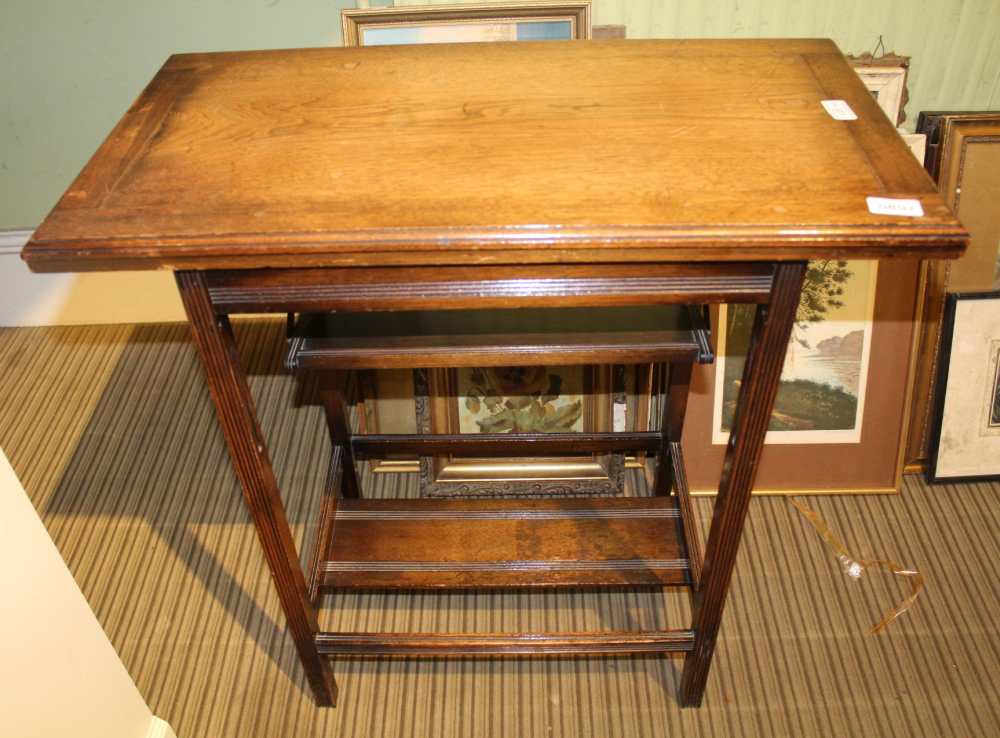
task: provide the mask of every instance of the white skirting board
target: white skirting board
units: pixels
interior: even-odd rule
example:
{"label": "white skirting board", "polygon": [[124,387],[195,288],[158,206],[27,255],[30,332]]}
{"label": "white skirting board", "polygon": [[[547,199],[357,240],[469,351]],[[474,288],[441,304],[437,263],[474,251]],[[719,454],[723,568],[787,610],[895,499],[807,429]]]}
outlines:
{"label": "white skirting board", "polygon": [[21,258],[21,250],[30,237],[32,229],[0,229],[0,326],[80,325],[86,324],[133,323],[184,321],[185,315],[170,271],[110,272],[75,274],[37,274],[30,271]]}

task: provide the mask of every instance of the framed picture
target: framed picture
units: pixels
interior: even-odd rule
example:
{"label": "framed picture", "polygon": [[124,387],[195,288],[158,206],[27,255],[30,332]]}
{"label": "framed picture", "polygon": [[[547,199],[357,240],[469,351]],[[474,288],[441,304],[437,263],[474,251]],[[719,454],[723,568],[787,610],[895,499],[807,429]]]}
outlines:
{"label": "framed picture", "polygon": [[870,54],[864,54],[859,56],[847,56],[848,60],[894,126],[900,126],[905,121],[905,106],[908,100],[908,91],[906,85],[909,63],[909,57],[891,54],[875,57]]}
{"label": "framed picture", "polygon": [[350,9],[342,11],[344,46],[368,46],[437,43],[590,39],[591,35],[591,13],[589,0],[585,2],[514,2],[504,3]]}
{"label": "framed picture", "polygon": [[951,293],[947,295],[943,317],[940,357],[932,419],[927,477],[930,482],[984,481],[1000,479],[1000,290],[986,293]]}
{"label": "framed picture", "polygon": [[[859,443],[867,394],[878,262],[872,261],[818,261],[810,263],[795,326],[788,348],[766,443],[797,444],[824,444]],[[717,364],[715,375],[713,419],[713,444],[727,445],[754,317],[752,306],[724,306],[719,307]]]}
{"label": "framed picture", "polygon": [[[435,434],[463,434],[516,432],[557,433],[621,431],[626,409],[623,366],[529,366],[414,370],[417,433]],[[419,458],[421,493],[430,497],[463,497],[509,495],[612,495],[622,491],[624,460],[621,454],[594,454],[572,457],[502,459],[441,456]]]}
{"label": "framed picture", "polygon": [[987,112],[921,112],[916,129],[927,136],[927,153],[924,165],[935,179],[944,198],[970,232],[971,240],[967,252],[960,259],[925,263],[921,277],[920,335],[917,356],[917,371],[912,394],[912,410],[906,450],[907,470],[918,471],[926,464],[930,435],[930,418],[936,384],[944,296],[946,292],[980,292],[1000,289],[1000,209],[996,204],[1000,199],[1000,111]]}
{"label": "framed picture", "polygon": [[[899,489],[915,333],[913,326],[920,266],[916,263],[892,260],[883,262],[861,261],[811,262],[756,482],[755,492],[769,494],[834,493],[893,493]],[[749,337],[751,307],[738,305],[716,308],[712,317],[717,357],[714,365],[695,366],[683,439],[691,490],[697,494],[715,493],[721,473],[732,410]]]}
{"label": "framed picture", "polygon": [[[413,371],[409,370],[364,370],[358,372],[356,402],[359,420],[359,432],[363,434],[412,434],[417,432],[417,409]],[[660,410],[659,402],[666,389],[666,368],[655,363],[622,366],[624,405],[621,400],[615,403],[613,424],[615,430],[652,430],[657,427]],[[397,456],[383,459],[368,459],[369,468],[376,473],[420,472],[420,463],[416,456]],[[624,457],[625,468],[640,468],[644,465],[645,453],[632,454]]]}

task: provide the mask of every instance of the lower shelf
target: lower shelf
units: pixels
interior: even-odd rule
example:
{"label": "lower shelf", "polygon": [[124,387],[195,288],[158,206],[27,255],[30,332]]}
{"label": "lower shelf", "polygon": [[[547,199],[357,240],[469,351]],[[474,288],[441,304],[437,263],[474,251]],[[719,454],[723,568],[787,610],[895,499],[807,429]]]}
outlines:
{"label": "lower shelf", "polygon": [[401,589],[444,588],[643,586],[684,586],[692,583],[680,511],[675,497],[622,498],[438,500],[412,500],[338,499],[328,512],[332,519],[315,574],[322,591],[343,588]]}

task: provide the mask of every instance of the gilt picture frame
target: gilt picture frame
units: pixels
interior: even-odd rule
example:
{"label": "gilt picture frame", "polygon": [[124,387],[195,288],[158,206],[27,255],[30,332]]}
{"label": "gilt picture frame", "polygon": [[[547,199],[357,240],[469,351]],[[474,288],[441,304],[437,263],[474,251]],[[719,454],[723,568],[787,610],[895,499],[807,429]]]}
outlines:
{"label": "gilt picture frame", "polygon": [[940,357],[931,427],[927,479],[932,483],[1000,480],[1000,291],[974,293],[948,293],[943,314]]}
{"label": "gilt picture frame", "polygon": [[543,40],[591,39],[591,2],[543,2],[512,2],[502,3],[345,9],[341,12],[344,46],[370,46],[410,44]]}

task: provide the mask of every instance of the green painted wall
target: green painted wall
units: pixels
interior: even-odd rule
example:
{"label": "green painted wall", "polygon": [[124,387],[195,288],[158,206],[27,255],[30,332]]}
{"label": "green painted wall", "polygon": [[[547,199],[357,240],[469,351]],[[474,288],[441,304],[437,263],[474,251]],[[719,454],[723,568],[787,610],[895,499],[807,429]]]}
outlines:
{"label": "green painted wall", "polygon": [[0,228],[37,225],[145,84],[172,52],[341,45],[340,9],[355,6],[351,0],[89,0],[0,0]]}
{"label": "green painted wall", "polygon": [[[133,0],[0,0],[0,227],[32,226],[39,222],[126,107],[167,56],[172,52],[340,45],[340,8],[355,4],[349,0]],[[594,24],[626,24],[629,37],[831,36],[849,54],[872,50],[881,33],[887,50],[912,56],[908,124],[912,125],[921,109],[988,109],[1000,107],[1000,0],[593,0]],[[425,3],[397,0],[399,6]]]}
{"label": "green painted wall", "polygon": [[594,0],[592,21],[596,24],[625,24],[630,38],[675,37],[831,37],[845,53],[856,54],[873,51],[881,34],[886,50],[912,57],[909,84],[908,124],[911,128],[920,110],[941,109],[989,109],[1000,105],[1000,0]]}
{"label": "green painted wall", "polygon": [[[828,37],[834,39],[845,53],[856,54],[873,51],[881,34],[886,51],[912,56],[909,86],[908,125],[911,129],[919,111],[934,109],[991,109],[1000,107],[1000,0],[592,0],[593,24],[625,24],[628,38],[777,37]],[[420,5],[422,0],[397,0],[395,5]],[[453,4],[462,0],[433,0],[441,4]]]}

